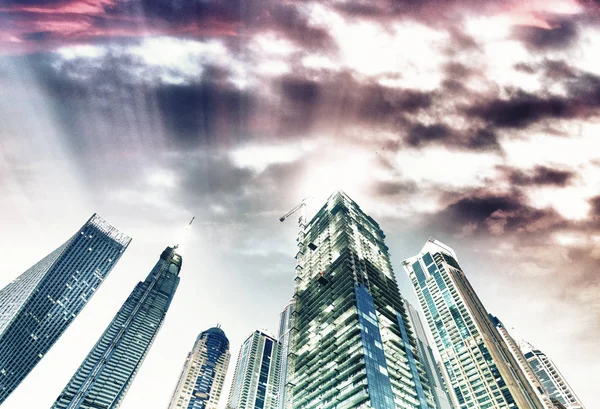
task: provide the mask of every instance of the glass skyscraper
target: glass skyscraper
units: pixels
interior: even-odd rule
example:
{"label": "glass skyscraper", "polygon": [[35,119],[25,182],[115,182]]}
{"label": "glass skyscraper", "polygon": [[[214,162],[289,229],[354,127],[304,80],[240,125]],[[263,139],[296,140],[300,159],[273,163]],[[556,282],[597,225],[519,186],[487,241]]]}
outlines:
{"label": "glass skyscraper", "polygon": [[278,404],[278,390],[279,386],[281,345],[272,335],[260,330],[255,330],[246,340],[241,347],[236,366],[227,406],[228,409],[276,409]]}
{"label": "glass skyscraper", "polygon": [[280,314],[279,339],[281,346],[281,353],[280,358],[281,362],[280,367],[280,376],[278,398],[278,408],[281,409],[285,408],[286,396],[286,390],[288,366],[288,356],[290,349],[292,346],[290,342],[293,328],[293,317],[295,302],[292,298],[287,304],[285,308]]}
{"label": "glass skyscraper", "polygon": [[202,332],[197,338],[192,350],[188,355],[169,405],[168,409],[217,409],[230,359],[229,341],[222,329],[218,326]]}
{"label": "glass skyscraper", "polygon": [[81,311],[106,278],[130,243],[131,239],[120,232],[95,213],[69,240],[29,269],[0,291],[0,404],[9,396],[44,356]]}
{"label": "glass skyscraper", "polygon": [[564,377],[560,372],[556,366],[543,352],[527,343],[521,343],[520,347],[527,361],[547,392],[551,398],[555,400],[569,409],[586,409],[583,405]]}
{"label": "glass skyscraper", "polygon": [[453,409],[446,391],[445,384],[439,369],[438,364],[435,358],[420,317],[416,308],[405,299],[404,300],[405,305],[408,312],[409,318],[416,335],[418,347],[419,355],[425,367],[431,390],[437,409]]}
{"label": "glass skyscraper", "polygon": [[344,192],[336,192],[301,230],[298,243],[295,289],[294,347],[289,353],[288,390],[292,394],[288,408],[317,409],[347,409],[362,408],[385,409],[424,409],[435,408],[425,370],[419,359],[416,340],[408,319],[392,269],[384,234],[375,220],[366,214]]}
{"label": "glass skyscraper", "polygon": [[454,401],[456,408],[497,409],[544,409],[541,403],[490,319],[488,314],[458,263],[456,254],[451,248],[434,239],[429,240],[419,254],[403,262],[403,266],[409,274],[441,357],[449,392]]}
{"label": "glass skyscraper", "polygon": [[118,408],[151,346],[160,328],[179,283],[179,274],[182,264],[182,257],[176,253],[175,248],[167,247],[162,253],[158,262],[143,282],[138,283],[98,341],[52,406],[53,409],[114,409]]}

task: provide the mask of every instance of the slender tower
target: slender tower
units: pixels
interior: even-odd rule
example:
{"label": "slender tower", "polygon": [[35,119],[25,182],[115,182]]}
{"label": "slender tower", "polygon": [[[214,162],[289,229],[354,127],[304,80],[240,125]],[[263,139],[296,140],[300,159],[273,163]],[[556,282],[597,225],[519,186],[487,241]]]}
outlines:
{"label": "slender tower", "polygon": [[278,394],[280,370],[280,359],[281,347],[276,338],[262,330],[255,330],[246,340],[241,347],[236,366],[227,406],[228,409],[276,409],[278,405]]}
{"label": "slender tower", "polygon": [[384,234],[375,220],[363,212],[358,205],[343,192],[335,192],[307,224],[299,236],[295,285],[295,344],[289,355],[291,404],[289,408],[316,409],[366,408],[379,409],[426,409],[435,408],[425,370],[418,356],[417,345],[392,269]]}
{"label": "slender tower", "polygon": [[286,396],[286,389],[288,366],[288,356],[291,346],[290,341],[293,325],[293,316],[295,303],[295,299],[291,299],[286,306],[284,310],[280,313],[279,341],[281,345],[281,353],[280,358],[281,362],[280,367],[280,380],[278,390],[278,408],[281,409],[285,408]]}
{"label": "slender tower", "polygon": [[410,276],[442,360],[449,391],[456,407],[462,409],[472,408],[481,409],[512,409],[516,406],[520,409],[545,409],[541,403],[489,317],[488,314],[458,263],[456,255],[452,249],[435,239],[429,239],[419,254],[403,262],[404,267]]}
{"label": "slender tower", "polygon": [[54,409],[114,409],[118,408],[151,346],[160,328],[179,283],[179,274],[182,264],[182,257],[175,252],[177,246],[166,248],[162,253],[158,262],[143,282],[139,282],[62,392],[52,407]]}
{"label": "slender tower", "polygon": [[131,239],[120,232],[95,213],[69,240],[29,269],[0,291],[0,405],[7,398],[31,371],[50,349],[85,306],[112,270],[129,244]]}
{"label": "slender tower", "polygon": [[192,350],[188,355],[175,390],[169,405],[168,409],[217,409],[218,404],[230,359],[229,341],[222,329],[218,326],[202,332],[197,338]]}
{"label": "slender tower", "polygon": [[549,395],[552,400],[557,402],[568,409],[586,409],[555,364],[541,351],[535,348],[531,344],[524,342],[520,342],[520,348],[523,353],[525,358]]}
{"label": "slender tower", "polygon": [[437,409],[452,409],[449,398],[446,392],[444,382],[439,370],[439,366],[435,358],[420,317],[416,308],[405,299],[403,300],[407,310],[412,327],[414,329],[417,340],[419,355],[425,367],[431,390]]}
{"label": "slender tower", "polygon": [[509,333],[501,321],[496,317],[490,314],[490,318],[518,364],[520,368],[527,378],[532,388],[536,393],[539,399],[542,403],[545,409],[555,409],[555,405],[553,404],[549,395],[532,369],[515,341]]}

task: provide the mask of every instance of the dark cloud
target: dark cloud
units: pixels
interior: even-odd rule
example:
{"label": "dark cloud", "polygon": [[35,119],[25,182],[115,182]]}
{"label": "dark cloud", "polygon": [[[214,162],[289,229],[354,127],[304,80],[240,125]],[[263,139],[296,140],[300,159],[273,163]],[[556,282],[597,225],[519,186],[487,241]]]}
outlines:
{"label": "dark cloud", "polygon": [[155,92],[157,102],[168,132],[185,144],[209,143],[224,134],[239,135],[247,132],[249,117],[253,102],[251,95],[232,87],[222,88],[210,83],[203,83],[196,85],[163,85],[158,87]]}
{"label": "dark cloud", "polygon": [[473,73],[473,69],[464,64],[456,62],[452,62],[445,65],[444,70],[449,77],[459,78],[463,80],[467,79]]}
{"label": "dark cloud", "polygon": [[572,45],[578,39],[578,30],[576,25],[573,21],[566,19],[549,20],[549,23],[552,27],[551,29],[529,26],[520,26],[515,29],[515,36],[522,41],[526,46],[532,50],[560,49],[564,49]]}
{"label": "dark cloud", "polygon": [[54,34],[50,31],[37,31],[35,32],[25,33],[21,35],[21,39],[28,41],[43,41],[48,39]]}
{"label": "dark cloud", "polygon": [[414,147],[422,147],[431,144],[437,144],[452,149],[458,149],[480,151],[499,151],[500,147],[497,136],[493,130],[485,128],[481,129],[471,129],[460,132],[444,124],[434,124],[430,125],[414,124],[410,129],[405,140],[408,145]]}
{"label": "dark cloud", "polygon": [[432,142],[444,140],[452,137],[453,133],[452,129],[443,124],[425,125],[421,124],[417,124],[408,133],[406,140],[409,145],[416,147]]}
{"label": "dark cloud", "polygon": [[125,2],[118,2],[113,5],[106,7],[107,13],[114,16],[129,15],[137,19],[145,19],[166,27],[177,28],[185,27],[185,32],[192,37],[196,31],[201,35],[207,32],[206,27],[214,27],[214,35],[222,34],[228,36],[239,37],[243,41],[246,35],[260,31],[272,31],[288,38],[296,43],[314,48],[331,48],[334,44],[327,30],[310,24],[307,17],[301,11],[298,5],[291,3],[270,2],[262,1],[250,2],[239,0],[226,1],[222,0],[208,2],[201,0],[175,1],[153,0],[134,0]]}
{"label": "dark cloud", "polygon": [[592,198],[589,202],[590,202],[591,208],[590,212],[592,217],[598,219],[599,223],[600,221],[600,195]]}
{"label": "dark cloud", "polygon": [[316,81],[306,80],[290,77],[286,77],[281,81],[282,92],[285,97],[291,101],[304,105],[312,105],[318,101],[320,90],[320,86]]}
{"label": "dark cloud", "polygon": [[54,6],[73,3],[77,3],[79,0],[4,0],[3,3],[6,6]]}
{"label": "dark cloud", "polygon": [[508,170],[508,177],[510,182],[515,185],[522,186],[552,186],[563,187],[568,185],[576,175],[573,172],[566,170],[555,169],[544,166],[536,166],[532,171],[528,172],[516,169],[512,169]]}
{"label": "dark cloud", "polygon": [[384,120],[393,126],[399,121],[404,122],[402,118],[406,115],[430,108],[433,102],[434,95],[430,93],[413,90],[389,88],[373,84],[362,85],[355,82],[349,86],[355,87],[348,96],[356,101],[355,102],[347,101],[350,105],[354,104],[358,105],[357,115],[359,119],[382,124]]}
{"label": "dark cloud", "polygon": [[536,68],[529,64],[523,63],[518,63],[514,65],[514,69],[518,71],[530,74],[534,74],[537,71]]}
{"label": "dark cloud", "polygon": [[524,128],[533,123],[546,118],[568,118],[574,115],[572,108],[567,99],[556,96],[551,96],[545,97],[523,92],[519,92],[509,99],[495,99],[482,104],[477,104],[467,110],[467,114],[481,118],[499,128]]}
{"label": "dark cloud", "polygon": [[415,182],[403,181],[380,181],[372,184],[370,192],[378,197],[383,197],[401,195],[408,195],[413,194],[418,191],[418,187]]}
{"label": "dark cloud", "polygon": [[549,78],[553,80],[567,79],[575,77],[577,73],[576,69],[569,64],[565,61],[561,60],[546,60],[543,64],[544,74]]}
{"label": "dark cloud", "polygon": [[565,224],[564,220],[552,209],[537,209],[529,206],[521,195],[515,191],[510,194],[496,194],[484,191],[474,191],[465,194],[450,204],[433,218],[432,226],[440,227],[447,232],[455,234],[469,235],[473,234],[498,235],[507,233],[532,234],[553,230]]}
{"label": "dark cloud", "polygon": [[578,3],[584,6],[595,8],[600,7],[600,0],[577,0]]}
{"label": "dark cloud", "polygon": [[478,151],[492,150],[497,151],[502,150],[498,141],[496,133],[492,129],[483,129],[479,129],[475,131],[473,135],[468,137],[466,142],[465,147]]}

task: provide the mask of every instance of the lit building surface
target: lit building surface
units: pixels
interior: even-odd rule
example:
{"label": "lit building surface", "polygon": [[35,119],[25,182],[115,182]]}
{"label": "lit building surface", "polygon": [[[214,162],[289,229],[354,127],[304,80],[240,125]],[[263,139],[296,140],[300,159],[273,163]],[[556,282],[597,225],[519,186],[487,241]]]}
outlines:
{"label": "lit building surface", "polygon": [[387,246],[383,243],[385,236],[376,221],[363,212],[358,205],[342,192],[335,192],[307,225],[303,225],[298,239],[297,270],[295,281],[294,346],[289,355],[288,388],[290,404],[286,408],[327,409],[373,408],[378,409],[426,409],[435,407],[424,367],[419,360],[416,338],[410,325],[392,269]]}
{"label": "lit building surface", "polygon": [[502,338],[510,350],[511,353],[522,371],[526,376],[530,384],[537,394],[545,409],[555,409],[555,405],[553,404],[549,395],[532,369],[515,341],[501,322],[497,317],[490,315],[491,319]]}
{"label": "lit building surface", "polygon": [[178,285],[182,259],[180,255],[176,253],[175,248],[167,247],[162,253],[158,262],[143,282],[138,283],[98,341],[52,406],[53,409],[113,409],[118,408],[151,346],[160,328]]}
{"label": "lit building surface", "polygon": [[291,346],[292,348],[291,340],[293,324],[293,316],[295,304],[295,300],[291,299],[288,303],[280,315],[280,323],[278,336],[281,347],[281,351],[280,358],[281,362],[280,367],[280,377],[278,391],[278,407],[281,409],[285,408],[286,396],[286,390],[288,367],[288,357]]}
{"label": "lit building surface", "polygon": [[419,355],[423,364],[424,364],[432,394],[437,408],[440,409],[453,409],[446,391],[445,385],[437,363],[427,337],[420,317],[416,308],[405,299],[403,300],[407,309],[412,328],[414,329],[417,340]]}
{"label": "lit building surface", "polygon": [[120,232],[97,215],[95,213],[69,240],[29,269],[0,291],[0,404],[11,394],[49,350],[81,311],[106,278],[130,243],[131,239]]}
{"label": "lit building surface", "polygon": [[410,277],[441,357],[448,390],[456,408],[499,409],[517,408],[522,409],[543,409],[542,404],[496,329],[483,305],[461,269],[454,251],[439,241],[430,239],[418,255],[402,262]]}
{"label": "lit building surface", "polygon": [[276,409],[278,404],[278,393],[280,373],[280,359],[281,347],[279,342],[271,335],[263,331],[258,330],[253,332],[243,344],[240,350],[235,370],[227,406],[228,409]]}
{"label": "lit building surface", "polygon": [[193,348],[188,355],[175,390],[169,405],[168,409],[216,409],[218,404],[230,359],[229,341],[222,329],[217,326],[204,331],[198,336]]}
{"label": "lit building surface", "polygon": [[556,366],[544,353],[527,343],[521,343],[520,346],[525,358],[552,399],[558,402],[569,409],[586,409],[583,405],[573,390],[567,382]]}

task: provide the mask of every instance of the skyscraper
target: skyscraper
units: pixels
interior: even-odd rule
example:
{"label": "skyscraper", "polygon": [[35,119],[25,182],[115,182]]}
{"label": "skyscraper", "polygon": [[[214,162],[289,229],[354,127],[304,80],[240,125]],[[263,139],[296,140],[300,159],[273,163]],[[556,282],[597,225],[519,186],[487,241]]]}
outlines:
{"label": "skyscraper", "polygon": [[585,409],[582,403],[554,363],[541,351],[535,348],[530,344],[521,342],[520,346],[525,358],[551,398],[557,401],[568,409]]}
{"label": "skyscraper", "polygon": [[429,239],[419,254],[403,262],[404,267],[410,276],[442,360],[445,374],[448,381],[448,388],[457,408],[498,409],[508,409],[516,406],[520,409],[543,409],[542,405],[490,319],[488,314],[458,263],[455,251],[435,239]]}
{"label": "skyscraper", "polygon": [[289,356],[291,404],[288,408],[321,409],[371,408],[376,409],[426,409],[434,407],[425,370],[419,359],[416,340],[413,334],[392,269],[384,234],[375,220],[363,212],[358,205],[343,192],[336,192],[302,229],[299,235],[295,284],[295,310],[294,347]]}
{"label": "skyscraper", "polygon": [[452,409],[449,398],[445,390],[444,382],[437,363],[425,332],[425,329],[418,313],[414,306],[404,299],[404,302],[408,312],[409,318],[416,335],[419,355],[424,365],[435,404],[438,409]]}
{"label": "skyscraper", "polygon": [[0,291],[0,404],[11,394],[49,350],[81,311],[114,267],[129,244],[131,239],[120,232],[95,213],[69,240],[29,269]]}
{"label": "skyscraper", "polygon": [[230,359],[229,341],[222,329],[218,326],[202,332],[197,338],[192,350],[188,355],[169,405],[168,409],[217,409],[218,404]]}
{"label": "skyscraper", "polygon": [[287,304],[285,308],[280,314],[279,339],[281,346],[281,351],[280,358],[281,362],[280,367],[280,378],[278,390],[278,408],[281,409],[285,408],[286,396],[286,390],[288,366],[288,356],[291,345],[291,339],[293,324],[293,317],[295,302],[292,298]]}
{"label": "skyscraper", "polygon": [[228,409],[276,409],[278,404],[278,394],[280,371],[280,359],[281,347],[277,339],[264,331],[255,330],[246,340],[241,347],[236,366],[227,406]]}
{"label": "skyscraper", "polygon": [[158,262],[143,282],[139,282],[62,392],[52,407],[54,409],[114,409],[118,408],[151,346],[160,328],[179,283],[179,274],[182,264],[182,257],[176,253],[175,248],[167,247],[162,253]]}
{"label": "skyscraper", "polygon": [[491,319],[502,338],[508,347],[511,353],[534,390],[545,409],[555,409],[555,405],[553,404],[549,395],[532,369],[515,341],[502,323],[497,317],[490,315]]}

